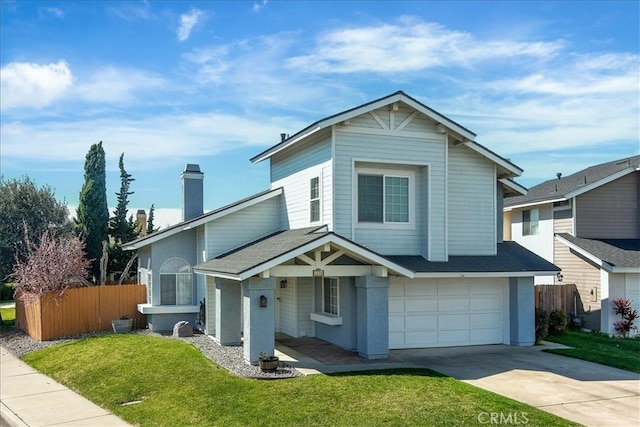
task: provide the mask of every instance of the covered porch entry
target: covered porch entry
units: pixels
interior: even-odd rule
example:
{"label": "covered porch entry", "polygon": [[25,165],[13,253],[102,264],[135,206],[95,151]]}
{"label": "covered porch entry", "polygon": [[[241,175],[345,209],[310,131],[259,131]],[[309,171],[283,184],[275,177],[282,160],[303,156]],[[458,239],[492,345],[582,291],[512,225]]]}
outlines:
{"label": "covered porch entry", "polygon": [[216,296],[207,300],[208,319],[215,312],[215,340],[222,345],[237,345],[242,343],[245,362],[257,364],[261,353],[274,355],[276,331],[294,337],[316,337],[369,359],[387,358],[389,348],[388,301],[389,275],[409,275],[411,272],[366,249],[322,227],[316,227],[280,232],[195,266],[196,273],[206,275],[207,293]]}

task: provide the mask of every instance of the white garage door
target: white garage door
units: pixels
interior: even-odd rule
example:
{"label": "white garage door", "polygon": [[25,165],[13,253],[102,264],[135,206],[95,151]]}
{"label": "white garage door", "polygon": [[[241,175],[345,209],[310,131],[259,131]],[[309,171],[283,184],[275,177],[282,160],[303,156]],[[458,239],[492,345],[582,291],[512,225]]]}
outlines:
{"label": "white garage door", "polygon": [[391,282],[389,290],[389,345],[391,349],[454,346],[492,344],[505,343],[504,333],[506,328],[506,284],[480,279],[462,282],[454,280],[421,280]]}

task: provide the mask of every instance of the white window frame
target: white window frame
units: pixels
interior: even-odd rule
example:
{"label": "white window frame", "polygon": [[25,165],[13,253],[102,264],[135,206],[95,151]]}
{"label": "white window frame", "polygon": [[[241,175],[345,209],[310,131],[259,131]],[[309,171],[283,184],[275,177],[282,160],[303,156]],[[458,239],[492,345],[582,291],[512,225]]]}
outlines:
{"label": "white window frame", "polygon": [[[322,190],[320,176],[314,176],[309,179],[309,217],[310,223],[316,223],[320,222],[322,217],[321,190]],[[314,220],[313,217],[313,209],[312,207],[314,202],[317,202],[318,208],[318,218]],[[313,199],[312,188],[312,184],[314,180],[317,180],[317,197]]]}
{"label": "white window frame", "polygon": [[[160,305],[168,306],[189,305],[193,305],[193,302],[196,290],[195,287],[195,281],[193,275],[193,269],[190,263],[182,258],[177,257],[173,257],[164,261],[160,268],[159,272],[160,292]],[[175,293],[176,297],[175,304],[165,304],[162,300],[162,293],[163,289],[162,282],[162,275],[168,275],[175,276],[175,287],[176,285]],[[179,284],[177,280],[179,276],[189,277],[190,281],[191,289],[191,299],[188,303],[178,304],[178,297],[179,293],[178,288]],[[169,262],[174,260],[181,261],[189,267],[189,273],[181,273],[177,272],[165,273],[162,271],[165,266]]]}
{"label": "white window frame", "polygon": [[[323,277],[322,282],[322,313],[326,315],[335,316],[340,316],[340,280],[336,277]],[[329,309],[327,312],[325,289],[327,279],[329,282],[329,292],[331,292],[331,283],[335,281],[335,314],[331,311],[334,305],[331,301],[332,297],[329,295],[330,300],[329,303]]]}
{"label": "white window frame", "polygon": [[[539,234],[539,224],[540,220],[539,209],[534,208],[532,209],[527,209],[522,211],[522,236],[535,236]],[[525,212],[529,212],[529,217],[528,221],[525,221]]]}
{"label": "white window frame", "polygon": [[[358,228],[389,228],[400,229],[415,228],[415,173],[412,171],[397,169],[390,169],[382,168],[378,169],[357,167],[355,170],[354,185],[354,206],[353,210],[354,220]],[[366,175],[381,176],[383,179],[383,203],[382,222],[365,222],[359,220],[359,205],[358,190],[359,192],[358,177],[361,175]],[[408,211],[409,215],[408,222],[390,222],[386,221],[386,206],[385,202],[386,192],[385,177],[396,177],[408,179]]]}

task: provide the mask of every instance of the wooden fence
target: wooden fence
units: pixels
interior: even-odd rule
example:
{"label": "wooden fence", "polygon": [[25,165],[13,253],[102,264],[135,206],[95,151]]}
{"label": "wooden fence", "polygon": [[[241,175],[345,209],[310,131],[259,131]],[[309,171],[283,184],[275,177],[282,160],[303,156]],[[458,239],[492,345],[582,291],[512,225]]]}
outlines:
{"label": "wooden fence", "polygon": [[125,315],[134,320],[134,327],[143,328],[146,324],[145,316],[137,311],[137,303],[146,303],[146,285],[129,285],[99,286],[70,289],[66,291],[62,299],[55,300],[53,294],[45,295],[27,307],[20,301],[16,299],[16,326],[24,331],[33,338],[40,341],[53,340],[61,337],[85,333],[112,330],[111,321]]}
{"label": "wooden fence", "polygon": [[577,290],[575,284],[564,284],[560,285],[535,285],[535,308],[542,308],[549,313],[555,310],[560,310],[564,312],[569,316],[570,313],[574,311],[574,299]]}

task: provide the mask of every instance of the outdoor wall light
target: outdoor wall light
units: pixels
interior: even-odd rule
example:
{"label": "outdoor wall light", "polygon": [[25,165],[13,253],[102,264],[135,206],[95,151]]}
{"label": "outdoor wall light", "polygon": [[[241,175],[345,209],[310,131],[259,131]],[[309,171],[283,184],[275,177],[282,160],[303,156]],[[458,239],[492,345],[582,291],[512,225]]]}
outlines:
{"label": "outdoor wall light", "polygon": [[286,280],[281,280],[280,283],[280,288],[286,288],[287,286],[287,280],[285,279]]}
{"label": "outdoor wall light", "polygon": [[263,295],[261,295],[260,298],[260,307],[265,308],[263,307],[267,307],[267,297]]}
{"label": "outdoor wall light", "polygon": [[563,280],[563,276],[559,271],[556,276],[558,282],[562,282]]}

